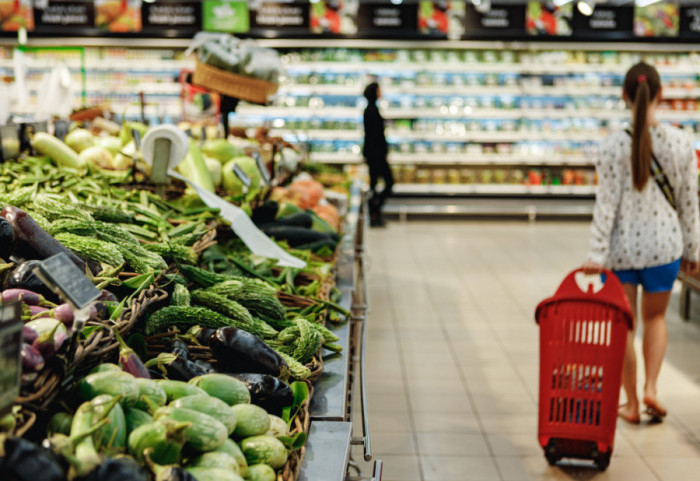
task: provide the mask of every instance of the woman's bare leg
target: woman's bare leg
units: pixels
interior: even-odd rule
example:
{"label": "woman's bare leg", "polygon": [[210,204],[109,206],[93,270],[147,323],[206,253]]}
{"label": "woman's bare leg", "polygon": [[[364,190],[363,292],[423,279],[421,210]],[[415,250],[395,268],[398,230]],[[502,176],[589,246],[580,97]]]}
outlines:
{"label": "woman's bare leg", "polygon": [[637,323],[637,296],[638,286],[630,283],[624,283],[623,287],[631,306],[633,318],[633,329],[628,332],[626,346],[622,376],[622,383],[626,396],[627,401],[618,411],[620,417],[629,422],[636,423],[640,422],[639,405],[639,401],[636,390],[637,386],[637,363],[634,342]]}
{"label": "woman's bare leg", "polygon": [[659,403],[657,397],[657,383],[667,344],[667,330],[665,314],[669,303],[671,292],[654,293],[642,292],[641,312],[644,325],[643,340],[643,350],[646,380],[644,388],[644,395],[643,400],[648,409],[649,413],[656,417],[662,417],[666,415],[666,411]]}

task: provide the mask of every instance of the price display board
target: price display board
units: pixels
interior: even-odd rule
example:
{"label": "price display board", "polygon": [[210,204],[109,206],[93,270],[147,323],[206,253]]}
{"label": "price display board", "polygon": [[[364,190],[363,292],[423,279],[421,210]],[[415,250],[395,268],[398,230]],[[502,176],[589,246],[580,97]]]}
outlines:
{"label": "price display board", "polygon": [[21,375],[21,352],[23,324],[21,318],[21,307],[19,302],[4,303],[0,308],[0,416],[3,416],[9,412],[15,399],[19,394],[19,390]]}

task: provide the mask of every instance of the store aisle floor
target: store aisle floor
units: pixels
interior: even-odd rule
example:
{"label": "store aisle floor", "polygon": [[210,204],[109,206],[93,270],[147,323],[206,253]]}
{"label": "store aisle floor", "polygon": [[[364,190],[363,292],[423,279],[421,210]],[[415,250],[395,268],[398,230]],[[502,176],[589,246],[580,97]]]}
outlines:
{"label": "store aisle floor", "polygon": [[[666,423],[632,426],[619,422],[613,459],[606,473],[582,467],[549,467],[537,442],[538,330],[533,319],[535,305],[552,294],[566,273],[584,258],[588,241],[588,224],[584,222],[418,222],[390,223],[386,229],[371,229],[368,238],[370,306],[367,384],[374,456],[385,461],[384,481],[415,481],[626,480],[692,480],[700,473],[700,333],[700,306],[689,324],[678,318],[678,293],[674,294],[669,311],[670,346],[660,383],[660,394],[670,413]],[[354,450],[356,460],[362,457]]]}

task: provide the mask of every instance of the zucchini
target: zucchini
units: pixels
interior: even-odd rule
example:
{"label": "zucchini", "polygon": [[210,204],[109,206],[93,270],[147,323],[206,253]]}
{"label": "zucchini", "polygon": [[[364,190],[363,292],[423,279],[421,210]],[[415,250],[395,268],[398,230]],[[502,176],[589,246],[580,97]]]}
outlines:
{"label": "zucchini", "polygon": [[189,465],[191,467],[218,467],[237,474],[240,475],[240,468],[236,460],[224,452],[216,451],[212,451],[200,455],[192,460]]}
{"label": "zucchini", "polygon": [[153,403],[159,407],[164,406],[167,401],[167,395],[163,388],[155,379],[136,378],[135,380],[139,389],[139,398],[134,407],[144,411],[148,411],[150,407],[148,403],[143,397],[147,397]]}
{"label": "zucchini", "polygon": [[176,327],[182,331],[186,331],[193,326],[201,326],[215,329],[234,325],[234,321],[225,316],[204,307],[193,307],[167,306],[153,313],[146,322],[145,331],[147,335],[152,335],[161,332],[165,332],[171,327]]}
{"label": "zucchini", "polygon": [[130,433],[128,437],[128,452],[133,457],[141,464],[145,464],[144,452],[150,448],[149,457],[154,463],[162,465],[174,464],[180,462],[181,453],[185,440],[184,432],[192,423],[180,423],[170,420],[165,419],[158,422],[153,422],[140,426]]}
{"label": "zucchini", "polygon": [[189,467],[184,469],[198,481],[245,481],[239,475],[231,471],[219,468],[201,467]]}
{"label": "zucchini", "polygon": [[130,407],[135,405],[139,398],[139,388],[134,377],[129,374],[122,371],[109,371],[90,374],[78,382],[78,392],[83,399],[90,400],[102,394],[108,394],[112,396],[121,396],[120,403],[125,407]]}
{"label": "zucchini", "polygon": [[268,413],[261,407],[251,404],[239,404],[231,407],[235,414],[237,421],[233,436],[238,439],[252,436],[261,435],[267,432],[270,427],[270,421]]}
{"label": "zucchini", "polygon": [[84,162],[80,159],[77,153],[71,149],[64,143],[52,135],[42,132],[36,132],[31,141],[32,148],[42,155],[49,157],[53,161],[60,167],[66,167],[78,169],[85,166]]}
{"label": "zucchini", "polygon": [[241,449],[245,456],[249,466],[257,464],[266,464],[275,469],[283,467],[287,459],[287,451],[283,443],[273,436],[263,435],[259,435],[243,439],[240,443]]}
{"label": "zucchini", "polygon": [[117,397],[105,394],[95,397],[91,402],[94,410],[95,422],[99,422],[102,419],[108,419],[110,422],[98,430],[95,435],[95,442],[96,446],[100,451],[110,453],[108,454],[122,453],[126,448],[127,431],[124,411],[117,401]]}
{"label": "zucchini", "polygon": [[268,465],[264,464],[256,464],[248,467],[248,474],[246,478],[247,481],[276,481],[277,478],[274,469]]}
{"label": "zucchini", "polygon": [[208,394],[197,386],[180,381],[163,379],[156,381],[164,391],[166,394],[168,403],[183,397],[197,395],[203,396]]}
{"label": "zucchini", "polygon": [[245,383],[229,375],[216,373],[213,373],[193,378],[188,383],[198,387],[204,391],[210,396],[217,398],[231,406],[239,404],[249,404],[251,399],[249,391]]}
{"label": "zucchini", "polygon": [[170,419],[179,422],[186,422],[191,424],[184,432],[186,443],[193,449],[199,451],[211,451],[221,446],[228,437],[228,433],[225,426],[219,421],[211,416],[190,409],[173,407],[162,407],[157,410],[154,416],[155,421],[162,419]]}
{"label": "zucchini", "polygon": [[225,453],[233,458],[237,463],[239,467],[239,472],[242,476],[246,476],[247,474],[248,467],[246,459],[238,444],[231,439],[227,438],[223,445],[211,452],[221,452]]}
{"label": "zucchini", "polygon": [[218,398],[207,395],[203,396],[199,395],[181,397],[170,404],[171,407],[184,408],[189,409],[209,415],[218,420],[226,427],[228,434],[230,434],[234,431],[236,424],[236,416],[230,406]]}
{"label": "zucchini", "polygon": [[135,408],[127,408],[124,413],[127,430],[129,432],[131,432],[143,425],[148,424],[153,422],[153,418],[148,412]]}

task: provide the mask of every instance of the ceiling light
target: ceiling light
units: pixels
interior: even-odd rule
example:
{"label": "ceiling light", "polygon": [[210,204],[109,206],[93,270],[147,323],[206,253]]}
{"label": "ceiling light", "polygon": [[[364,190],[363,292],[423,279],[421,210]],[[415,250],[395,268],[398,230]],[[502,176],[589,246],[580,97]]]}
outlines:
{"label": "ceiling light", "polygon": [[402,0],[391,0],[391,3],[395,5],[399,5],[404,1]]}
{"label": "ceiling light", "polygon": [[572,2],[574,0],[554,0],[553,2],[555,6],[560,7]]}
{"label": "ceiling light", "polygon": [[580,13],[586,16],[591,16],[595,8],[593,0],[579,0],[577,4],[578,9]]}
{"label": "ceiling light", "polygon": [[657,3],[662,0],[635,0],[635,2],[636,6],[641,7],[646,7],[653,4]]}

